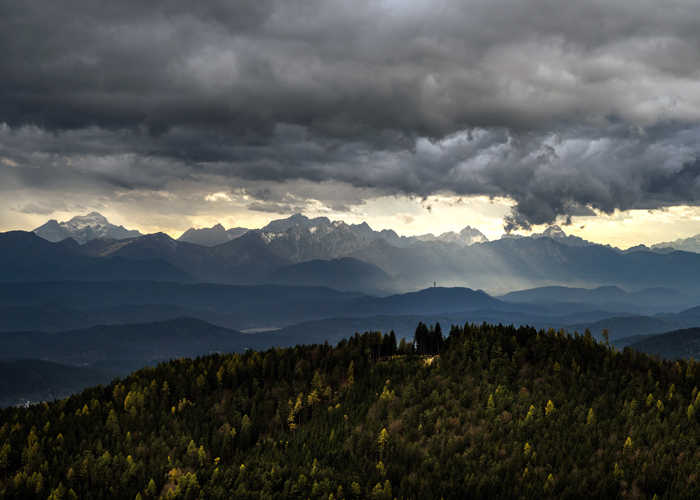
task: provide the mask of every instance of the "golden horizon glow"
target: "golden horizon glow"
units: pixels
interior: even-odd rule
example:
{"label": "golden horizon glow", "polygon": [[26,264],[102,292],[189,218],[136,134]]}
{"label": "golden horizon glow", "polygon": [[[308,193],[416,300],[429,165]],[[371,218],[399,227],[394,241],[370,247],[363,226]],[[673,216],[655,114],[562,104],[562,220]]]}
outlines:
{"label": "golden horizon glow", "polygon": [[[171,193],[143,193],[133,192],[111,199],[97,198],[81,205],[82,210],[58,210],[49,214],[26,214],[14,209],[0,211],[0,231],[31,230],[54,218],[60,222],[94,211],[101,212],[111,223],[146,233],[163,232],[176,239],[190,228],[203,228],[221,224],[227,229],[234,227],[259,228],[274,220],[290,217],[290,213],[259,212],[248,208],[251,199],[245,195],[233,195],[223,191],[187,196]],[[446,196],[430,196],[425,200],[399,196],[387,196],[370,199],[345,211],[334,210],[315,200],[308,200],[302,213],[310,218],[322,216],[352,224],[368,223],[374,230],[393,229],[398,235],[407,236],[431,233],[437,236],[448,231],[458,232],[467,226],[480,230],[490,241],[503,236],[503,219],[509,212],[513,202],[507,199],[490,199],[486,197],[458,197]],[[641,244],[650,245],[694,236],[700,232],[700,207],[680,206],[651,211],[637,210],[573,218],[571,226],[561,226],[565,232],[599,244],[607,244],[624,249]],[[532,231],[516,231],[523,235],[542,232],[546,226],[533,226]],[[169,211],[172,206],[181,207],[176,212]],[[193,213],[187,213],[187,207],[194,207]]]}

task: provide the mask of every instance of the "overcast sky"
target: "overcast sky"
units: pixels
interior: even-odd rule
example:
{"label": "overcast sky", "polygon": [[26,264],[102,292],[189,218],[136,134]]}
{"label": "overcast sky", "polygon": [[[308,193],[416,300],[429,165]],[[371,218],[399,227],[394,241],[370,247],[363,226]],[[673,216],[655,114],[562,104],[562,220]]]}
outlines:
{"label": "overcast sky", "polygon": [[600,0],[439,0],[431,2],[367,0],[238,0],[200,1],[3,0],[0,4],[0,230],[31,229],[51,217],[61,220],[96,209],[115,222],[146,231],[162,229],[175,235],[193,225],[257,226],[298,211],[394,229],[405,234],[477,226],[493,238],[505,229],[519,231],[552,223],[569,224],[567,232],[622,246],[700,234],[700,8],[692,1]]}

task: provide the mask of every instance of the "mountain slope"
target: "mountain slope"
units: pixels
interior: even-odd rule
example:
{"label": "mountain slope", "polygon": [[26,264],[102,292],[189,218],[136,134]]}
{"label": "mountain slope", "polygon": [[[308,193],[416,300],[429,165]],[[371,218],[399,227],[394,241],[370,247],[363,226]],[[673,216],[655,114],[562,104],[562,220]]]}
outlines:
{"label": "mountain slope", "polygon": [[414,244],[420,241],[439,241],[447,243],[456,243],[462,246],[467,246],[475,243],[489,241],[478,229],[467,226],[458,233],[452,231],[443,233],[437,236],[431,233],[421,235],[409,236],[399,236],[395,231],[386,229],[379,231],[375,231],[365,222],[358,224],[354,224],[349,226],[352,231],[359,236],[369,239],[381,239],[392,245],[399,247],[406,247]]}
{"label": "mountain slope", "polygon": [[[220,326],[235,329],[238,324],[235,320],[235,316],[215,311],[202,309],[198,310],[191,309],[176,305],[160,304],[118,305],[120,306],[92,308],[88,310],[80,310],[54,302],[36,305],[12,306],[0,306],[0,332],[29,331],[52,333],[76,329],[82,329],[100,325],[115,325],[133,323],[148,323],[175,319],[183,317],[190,317],[202,320]],[[153,296],[154,301],[160,299]]]}
{"label": "mountain slope", "polygon": [[290,265],[277,270],[264,279],[264,282],[283,285],[326,286],[337,290],[362,291],[370,291],[391,290],[392,280],[390,276],[376,266],[348,257],[328,261],[324,260],[316,260]]}
{"label": "mountain slope", "polygon": [[623,255],[611,249],[598,245],[579,247],[561,244],[550,238],[504,239],[483,244],[476,244],[464,249],[465,254],[470,256],[466,269],[482,279],[490,274],[501,275],[505,280],[509,275],[515,284],[522,280],[550,285],[587,286],[614,285],[629,288],[654,287],[669,287],[688,293],[697,293],[698,287],[694,285],[700,280],[700,255],[684,252],[674,252],[664,255],[652,252],[634,252]]}
{"label": "mountain slope", "polygon": [[364,297],[356,299],[351,302],[351,308],[357,313],[366,316],[377,314],[399,315],[410,314],[433,314],[456,313],[483,309],[504,307],[503,302],[488,295],[482,291],[476,291],[466,288],[452,288],[436,287],[410,293],[390,296],[385,298],[378,298]]}
{"label": "mountain slope", "polygon": [[465,313],[478,310],[491,309],[509,310],[511,306],[487,295],[486,293],[465,288],[444,288],[438,287],[405,294],[400,294],[383,297],[366,296],[347,301],[327,301],[301,300],[241,313],[240,318],[252,321],[261,321],[263,317],[271,324],[282,326],[301,322],[327,318],[342,318],[369,317],[381,315],[397,316],[404,315],[421,315],[428,316]]}
{"label": "mountain slope", "polygon": [[292,260],[287,256],[281,255],[268,247],[259,233],[255,231],[250,231],[237,238],[225,244],[214,247],[209,250],[207,261],[201,263],[201,274],[212,280],[235,284],[249,284],[258,283],[262,277],[289,264]]}
{"label": "mountain slope", "polygon": [[700,328],[696,327],[668,332],[663,334],[650,336],[632,343],[630,346],[635,349],[653,355],[658,354],[667,359],[686,358],[700,359]]}
{"label": "mountain slope", "polygon": [[84,254],[84,249],[75,243],[52,243],[31,233],[17,231],[0,234],[0,282],[25,281],[46,281],[67,280],[104,281],[138,279],[148,279],[156,281],[173,281],[185,283],[195,281],[190,275],[173,265],[156,258],[149,260],[92,257]]}
{"label": "mountain slope", "polygon": [[267,347],[258,338],[229,329],[221,328],[193,318],[181,318],[162,322],[101,326],[50,334],[35,332],[0,332],[0,356],[5,360],[20,359],[30,357],[66,364],[82,366],[98,366],[107,362],[120,361],[127,362],[136,368],[174,358],[207,354],[219,351],[227,352],[240,351],[254,346],[258,348]]}
{"label": "mountain slope", "polygon": [[605,286],[591,289],[557,286],[550,286],[512,292],[498,297],[501,300],[509,302],[550,303],[565,302],[573,302],[604,305],[619,304],[632,304],[642,306],[657,306],[668,305],[679,306],[700,303],[700,297],[682,293],[672,289],[657,287],[628,293],[616,286]]}
{"label": "mountain slope", "polygon": [[622,301],[628,297],[628,293],[618,287],[612,286],[600,287],[593,289],[589,289],[559,286],[551,286],[511,292],[498,298],[505,301],[520,302],[532,301],[551,302],[571,302],[604,303],[612,301]]}
{"label": "mountain slope", "polygon": [[67,307],[83,310],[139,305],[164,304],[200,310],[216,311],[223,313],[235,313],[248,311],[254,308],[267,307],[274,308],[293,301],[349,301],[364,295],[356,292],[342,292],[322,287],[297,287],[273,285],[243,286],[216,284],[185,284],[148,281],[118,281],[109,283],[101,282],[45,282],[23,283],[0,283],[0,304],[8,307],[21,306],[38,306],[48,303],[59,303]]}
{"label": "mountain slope", "polygon": [[190,228],[180,236],[177,240],[178,241],[197,244],[205,246],[214,246],[225,243],[234,238],[227,233],[224,227],[220,224],[217,224],[210,228],[204,228],[198,229]]}
{"label": "mountain slope", "polygon": [[298,226],[289,228],[283,232],[267,232],[263,230],[259,232],[262,239],[266,242],[269,249],[293,263],[319,259],[328,260],[343,256],[349,252],[368,245],[371,241],[359,236],[346,224],[342,222],[335,222],[331,224],[323,224],[311,227]]}
{"label": "mountain slope", "polygon": [[87,387],[108,383],[115,377],[110,373],[90,368],[71,366],[33,359],[25,359],[17,361],[7,362],[0,361],[0,408],[12,405],[41,402],[64,398],[81,391]]}
{"label": "mountain slope", "polygon": [[489,241],[478,229],[467,226],[458,233],[452,231],[443,233],[438,236],[434,236],[430,234],[419,236],[417,237],[422,241],[440,241],[448,243],[456,243],[464,246],[468,246],[477,243],[483,243]]}
{"label": "mountain slope", "polygon": [[92,314],[64,306],[59,303],[47,303],[34,306],[0,306],[0,331],[35,331],[53,333],[63,330],[83,327],[89,324],[94,324],[95,319]]}
{"label": "mountain slope", "polygon": [[591,331],[596,339],[602,339],[602,330],[608,329],[610,340],[615,341],[634,336],[646,336],[659,334],[680,328],[686,325],[684,322],[677,320],[672,317],[659,318],[646,316],[619,316],[592,322],[580,323],[576,323],[565,326],[566,331],[573,333],[575,331],[582,333],[587,329]]}
{"label": "mountain slope", "polygon": [[299,228],[306,229],[323,225],[330,225],[331,223],[327,217],[319,217],[311,219],[299,213],[297,213],[286,219],[274,220],[259,230],[262,232],[271,233],[281,233],[293,228]]}
{"label": "mountain slope", "polygon": [[239,237],[225,243],[211,247],[175,240],[162,232],[126,240],[93,240],[82,247],[81,251],[88,255],[103,257],[118,256],[139,260],[148,259],[159,259],[178,267],[190,274],[204,280],[233,284],[250,284],[258,282],[262,277],[290,263],[288,259],[277,254],[268,247],[257,232],[249,231]]}

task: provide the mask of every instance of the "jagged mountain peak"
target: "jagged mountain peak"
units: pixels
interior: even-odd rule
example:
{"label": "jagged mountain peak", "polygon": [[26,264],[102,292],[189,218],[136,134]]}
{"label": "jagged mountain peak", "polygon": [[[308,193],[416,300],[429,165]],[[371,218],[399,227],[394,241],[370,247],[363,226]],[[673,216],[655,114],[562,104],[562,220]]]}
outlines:
{"label": "jagged mountain peak", "polygon": [[569,246],[578,247],[591,246],[595,244],[580,237],[572,235],[568,235],[557,225],[552,225],[540,233],[535,233],[529,236],[530,237],[514,233],[504,234],[500,238],[504,240],[507,239],[514,240],[528,238],[533,239],[548,238],[562,244]]}
{"label": "jagged mountain peak", "polygon": [[542,236],[546,237],[555,238],[566,238],[567,234],[557,225],[552,225],[543,231]]}
{"label": "jagged mountain peak", "polygon": [[301,213],[297,213],[286,219],[280,219],[272,221],[261,229],[261,230],[265,232],[280,233],[292,228],[297,227],[307,228],[331,224],[331,221],[326,217],[319,217],[311,219]]}
{"label": "jagged mountain peak", "polygon": [[75,215],[71,220],[72,221],[91,220],[103,222],[108,223],[108,221],[105,216],[96,211],[94,211],[89,213],[84,216]]}
{"label": "jagged mountain peak", "polygon": [[469,245],[476,243],[485,243],[490,240],[479,230],[468,225],[460,231],[460,235],[463,241],[469,240]]}
{"label": "jagged mountain peak", "polygon": [[359,236],[371,239],[382,239],[395,246],[402,247],[406,247],[419,242],[428,242],[439,241],[447,243],[456,243],[462,246],[466,246],[476,243],[489,242],[488,238],[477,229],[470,226],[465,227],[458,233],[453,231],[441,233],[438,237],[431,233],[413,236],[400,236],[392,229],[383,229],[380,231],[375,231],[365,222],[362,223],[349,225],[350,230]]}
{"label": "jagged mountain peak", "polygon": [[453,231],[445,232],[437,236],[431,233],[426,234],[415,237],[417,239],[421,241],[428,242],[437,241],[447,243],[455,243],[461,246],[468,246],[475,243],[487,242],[488,238],[477,229],[467,226],[458,233]]}
{"label": "jagged mountain peak", "polygon": [[375,238],[376,236],[375,231],[371,228],[367,222],[363,222],[360,224],[352,224],[349,226],[352,231],[359,236],[367,238]]}
{"label": "jagged mountain peak", "polygon": [[[310,222],[321,219],[321,224],[304,226],[300,225],[289,227],[281,231],[272,231],[264,228],[257,231],[264,242],[280,255],[284,255],[295,263],[307,260],[322,259],[332,259],[342,256],[347,253],[367,246],[372,239],[357,234],[351,226],[341,221],[330,222],[326,217],[308,220]],[[277,228],[273,226],[273,229],[283,229],[284,225]]]}
{"label": "jagged mountain peak", "polygon": [[225,243],[235,238],[235,236],[227,231],[222,224],[218,223],[210,228],[203,228],[199,229],[191,228],[184,232],[177,240],[183,242],[196,244],[211,247]]}
{"label": "jagged mountain peak", "polygon": [[90,240],[98,238],[117,239],[123,239],[141,236],[141,232],[134,230],[128,230],[123,227],[112,224],[103,215],[98,212],[93,211],[84,216],[75,216],[68,221],[58,223],[54,218],[43,225],[33,230],[35,234],[49,241],[55,242],[63,240],[67,238],[72,238],[79,243],[83,244]]}
{"label": "jagged mountain peak", "polygon": [[666,251],[670,248],[677,250],[700,253],[700,233],[687,238],[676,239],[675,241],[663,242],[651,245],[651,249],[654,251]]}
{"label": "jagged mountain peak", "polygon": [[73,217],[68,221],[60,224],[73,229],[78,230],[87,227],[96,228],[111,225],[107,219],[107,218],[98,212],[91,212],[84,216],[77,215]]}

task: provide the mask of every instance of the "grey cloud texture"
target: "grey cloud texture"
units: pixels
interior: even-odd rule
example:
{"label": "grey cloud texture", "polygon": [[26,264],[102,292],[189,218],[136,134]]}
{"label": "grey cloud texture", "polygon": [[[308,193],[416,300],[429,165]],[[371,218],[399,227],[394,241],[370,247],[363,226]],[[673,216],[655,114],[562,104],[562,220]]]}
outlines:
{"label": "grey cloud texture", "polygon": [[[319,183],[307,193],[309,199],[333,201],[322,192],[331,183],[350,185],[366,195],[399,194],[422,197],[437,193],[507,197],[516,202],[506,228],[526,227],[576,215],[699,202],[698,136],[700,117],[700,11],[692,1],[653,2],[634,0],[561,2],[545,0],[340,1],[336,0],[161,2],[63,0],[59,2],[9,0],[0,4],[0,141],[1,174],[29,187],[110,186],[122,190],[164,190],[174,181],[195,183],[227,178],[278,185],[299,180]],[[293,210],[301,204],[280,194],[256,199],[249,207],[255,210]]]}
{"label": "grey cloud texture", "polygon": [[37,214],[46,215],[51,214],[57,211],[67,212],[72,211],[85,211],[86,207],[80,204],[73,204],[73,205],[66,203],[62,200],[52,199],[43,199],[45,200],[27,202],[17,209],[13,210],[21,213],[30,214]]}

